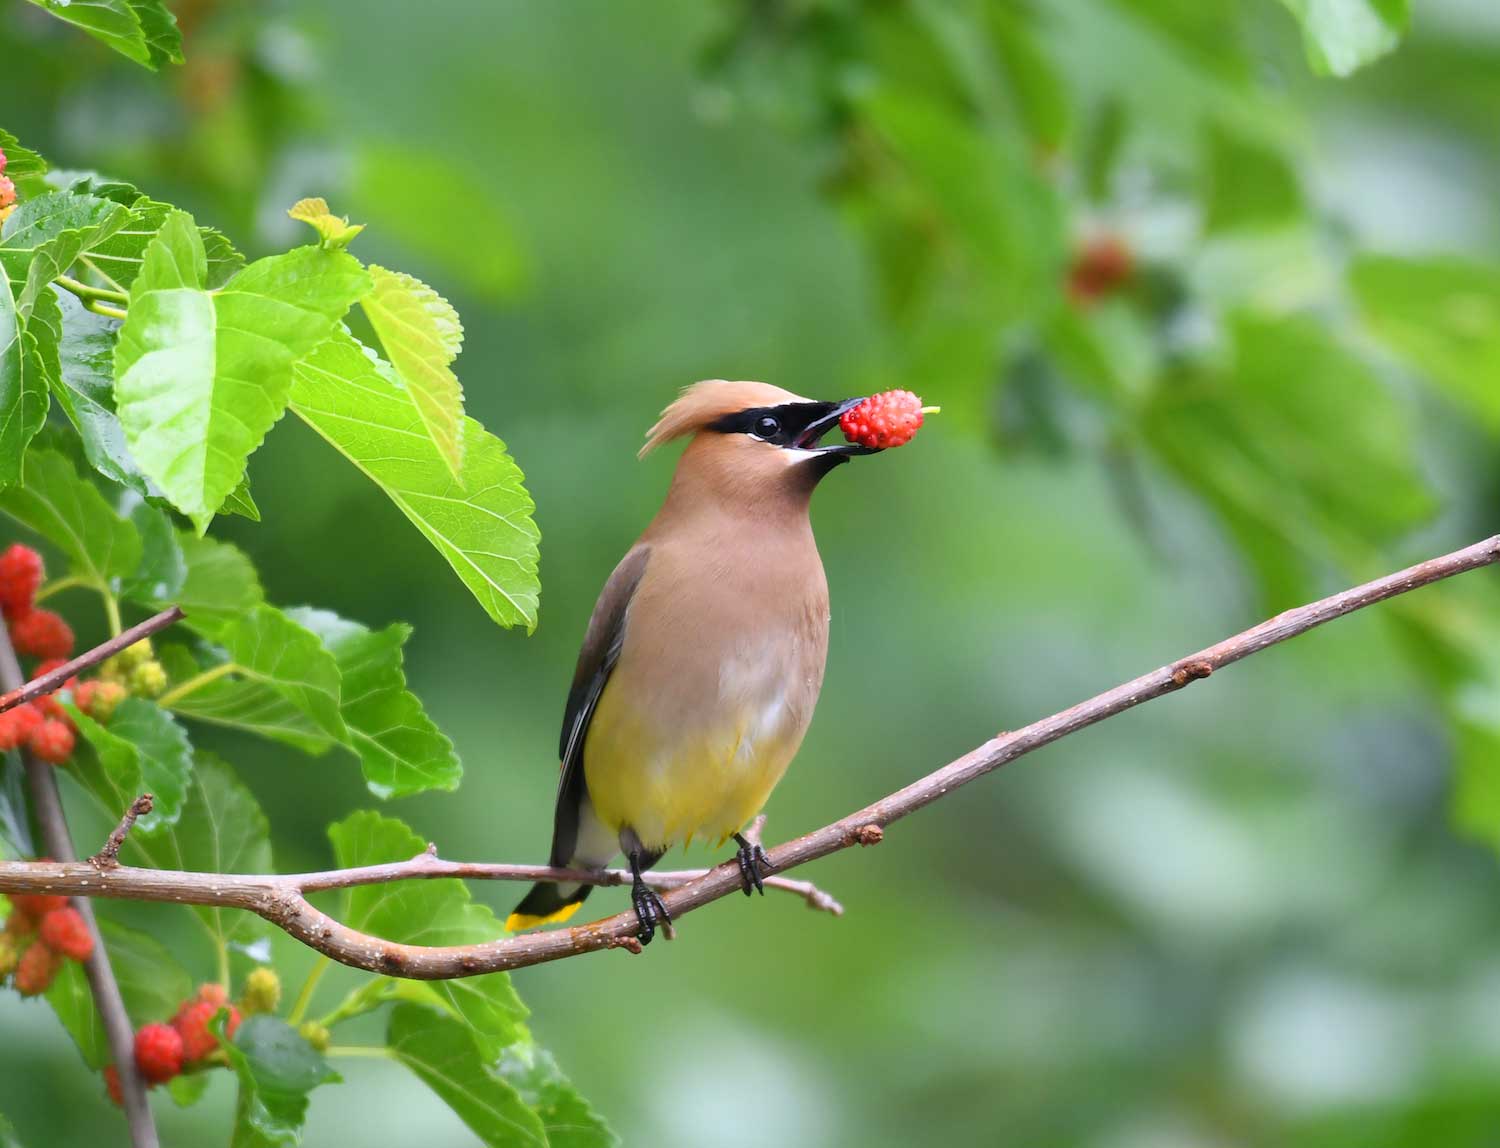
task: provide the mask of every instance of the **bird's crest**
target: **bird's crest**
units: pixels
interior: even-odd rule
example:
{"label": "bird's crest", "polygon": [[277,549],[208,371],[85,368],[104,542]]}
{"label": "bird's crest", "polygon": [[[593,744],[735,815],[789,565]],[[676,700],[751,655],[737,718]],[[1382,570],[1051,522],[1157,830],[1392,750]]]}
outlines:
{"label": "bird's crest", "polygon": [[746,409],[809,401],[801,397],[771,384],[751,381],[706,380],[688,386],[675,401],[665,408],[655,425],[647,432],[646,441],[638,455],[643,457],[662,444],[697,431],[726,415]]}

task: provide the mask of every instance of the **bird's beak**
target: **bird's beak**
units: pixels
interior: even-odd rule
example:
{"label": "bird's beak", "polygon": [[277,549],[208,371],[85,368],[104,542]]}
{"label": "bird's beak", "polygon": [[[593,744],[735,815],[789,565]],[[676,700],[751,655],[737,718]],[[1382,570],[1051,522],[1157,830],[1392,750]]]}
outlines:
{"label": "bird's beak", "polygon": [[836,428],[842,415],[865,401],[862,396],[826,404],[828,411],[809,424],[795,442],[796,449],[814,452],[820,455],[848,458],[868,454],[879,453],[879,449],[851,443],[840,443],[820,446],[818,440],[829,431]]}

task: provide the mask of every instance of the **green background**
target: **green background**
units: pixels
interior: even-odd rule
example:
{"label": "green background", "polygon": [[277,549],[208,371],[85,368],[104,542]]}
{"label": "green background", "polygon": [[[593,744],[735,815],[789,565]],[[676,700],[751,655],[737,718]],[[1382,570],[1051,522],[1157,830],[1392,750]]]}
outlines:
{"label": "green background", "polygon": [[[641,434],[681,385],[704,377],[759,378],[820,399],[908,384],[945,409],[910,448],[842,468],[819,491],[813,515],[834,602],[827,685],[806,746],[768,807],[773,842],[828,822],[984,741],[1352,580],[1475,540],[1495,527],[1495,436],[1470,409],[1406,373],[1372,340],[1348,336],[1381,382],[1384,423],[1355,402],[1308,426],[1302,462],[1265,488],[1286,538],[1238,531],[1209,491],[1224,459],[1212,438],[1123,438],[1120,402],[1017,368],[1019,342],[984,333],[977,367],[967,327],[922,327],[888,303],[890,276],[831,179],[819,56],[776,48],[741,76],[704,62],[729,9],[670,3],[313,3],[182,5],[188,65],[152,76],[22,4],[0,10],[5,125],[60,166],[98,167],[186,207],[255,253],[302,241],[284,207],[312,193],[369,225],[358,253],[432,281],[464,314],[467,409],[503,438],[525,471],[542,533],[542,619],[535,636],[497,630],[395,510],[293,419],[276,428],[249,471],[264,524],[222,519],[213,529],[253,554],[272,602],[323,606],[372,626],[409,620],[408,677],[464,758],[463,788],[391,807],[450,858],[534,860],[547,852],[562,702],[594,593],[661,499],[673,459],[634,459]],[[879,849],[848,851],[804,871],[847,906],[836,920],[783,895],[721,902],[683,921],[677,943],[544,965],[516,974],[537,1035],[630,1145],[1026,1144],[1101,1148],[1490,1144],[1500,1115],[1500,878],[1491,849],[1453,827],[1453,695],[1379,607],[1039,753],[891,828]],[[1063,3],[1044,20],[1077,109],[1111,96],[1133,108],[1136,170],[1104,207],[1061,179],[1073,236],[1100,222],[1128,237],[1155,274],[1221,308],[1344,336],[1351,299],[1329,285],[1358,251],[1500,259],[1500,24],[1483,0],[1428,2],[1397,54],[1344,81],[1313,74],[1289,14],[1273,3],[1100,3]],[[0,995],[0,1103],[26,1144],[114,1144],[124,1129],[44,1004]],[[204,736],[238,767],[272,818],[279,869],[330,865],[325,824],[373,801],[349,758],[312,758],[233,736]],[[345,1083],[314,1094],[306,1145],[470,1145],[473,1135],[395,1063],[344,1061]],[[1241,447],[1336,393],[1315,355],[1275,358],[1248,393],[1291,388],[1287,408],[1230,424]],[[1139,313],[1095,310],[1102,347],[1145,394],[1181,376]],[[1276,148],[1298,186],[1234,152],[1210,181],[1182,174],[1213,120]],[[226,1074],[196,1110],[156,1102],[165,1145],[221,1143],[234,1095]],[[1347,474],[1382,527],[1366,531],[1343,502],[1318,503],[1323,473]],[[1493,620],[1494,597],[1446,586],[1423,594],[1468,605]],[[1399,441],[1400,474],[1362,464],[1375,442]],[[60,600],[86,636],[103,625],[81,595]],[[289,986],[311,962],[294,942],[277,943]],[[171,933],[171,916],[111,906],[106,911]],[[696,847],[663,863],[709,864],[724,857]],[[1011,310],[1040,310],[1017,273]],[[519,889],[476,887],[500,911]],[[1214,219],[1255,226],[1220,244]],[[1474,685],[1466,704],[1493,712],[1496,696]],[[1081,111],[1062,154],[1083,152]],[[587,908],[623,908],[613,889]]]}

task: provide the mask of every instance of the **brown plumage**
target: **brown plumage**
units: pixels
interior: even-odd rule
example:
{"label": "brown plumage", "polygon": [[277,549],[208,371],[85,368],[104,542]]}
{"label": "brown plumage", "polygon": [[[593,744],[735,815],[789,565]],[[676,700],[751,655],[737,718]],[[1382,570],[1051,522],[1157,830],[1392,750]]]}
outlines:
{"label": "brown plumage", "polygon": [[[601,867],[623,850],[636,868],[648,867],[669,847],[700,835],[723,841],[758,812],[802,743],[822,684],[829,623],[828,590],[808,515],[810,495],[822,476],[857,450],[816,447],[816,436],[849,404],[815,403],[766,383],[713,381],[695,384],[663,412],[642,453],[678,437],[692,436],[680,459],[663,507],[605,584],[585,636],[565,717],[552,864]],[[538,885],[510,918],[511,928],[565,918],[587,894],[588,886]],[[779,423],[776,435],[759,438],[767,414]],[[645,938],[652,925],[637,888]],[[746,878],[759,880],[753,863]]]}

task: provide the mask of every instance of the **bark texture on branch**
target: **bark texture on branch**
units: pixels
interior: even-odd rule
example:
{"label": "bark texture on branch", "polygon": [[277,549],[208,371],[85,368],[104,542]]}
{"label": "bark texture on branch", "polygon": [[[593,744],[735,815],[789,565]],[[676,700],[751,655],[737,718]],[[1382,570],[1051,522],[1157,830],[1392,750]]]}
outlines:
{"label": "bark texture on branch", "polygon": [[[0,891],[48,891],[238,908],[254,912],[325,955],[350,966],[413,979],[445,979],[519,968],[612,947],[639,953],[636,915],[629,911],[586,924],[466,946],[424,947],[393,943],[348,929],[307,902],[306,893],[385,881],[447,877],[586,880],[598,884],[625,883],[624,873],[582,873],[529,866],[475,865],[442,861],[431,850],[409,861],[360,869],[288,876],[217,875],[120,868],[100,872],[91,866],[0,863]],[[1259,625],[1018,730],[1002,734],[912,784],[826,826],[768,850],[778,873],[854,845],[873,845],[883,840],[884,827],[1019,757],[1143,703],[1177,691],[1233,663],[1346,614],[1455,575],[1500,562],[1500,536],[1286,612]],[[700,874],[655,874],[656,881],[675,876],[663,899],[674,919],[741,889],[739,868],[732,860]]]}
{"label": "bark texture on branch", "polygon": [[61,688],[68,679],[92,667],[183,618],[185,613],[178,607],[173,606],[128,629],[106,642],[27,682],[17,667],[14,681],[8,679],[3,683],[7,692],[0,694],[0,713]]}

